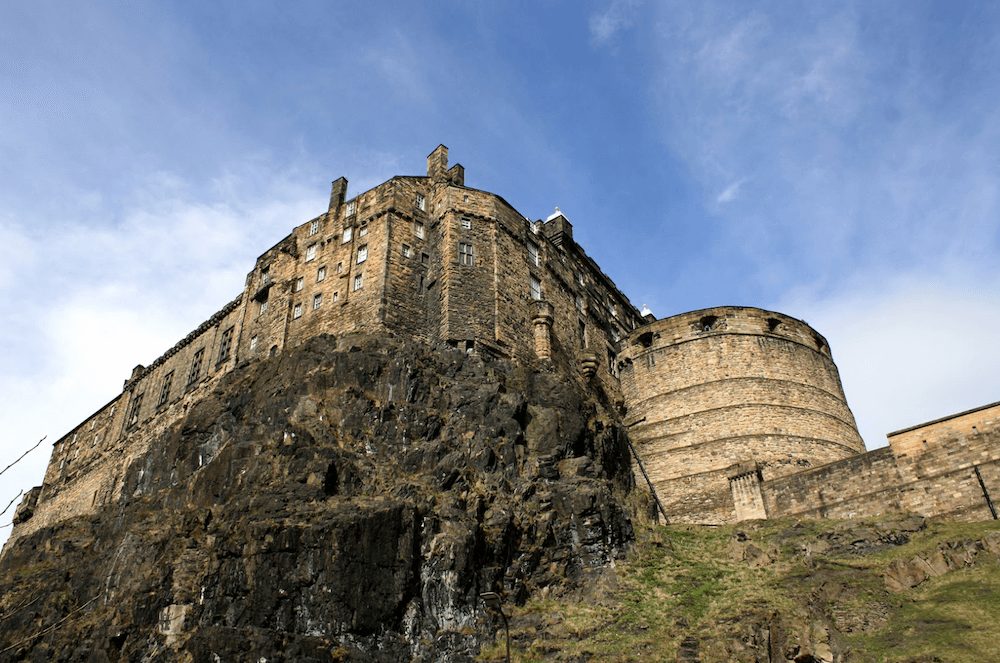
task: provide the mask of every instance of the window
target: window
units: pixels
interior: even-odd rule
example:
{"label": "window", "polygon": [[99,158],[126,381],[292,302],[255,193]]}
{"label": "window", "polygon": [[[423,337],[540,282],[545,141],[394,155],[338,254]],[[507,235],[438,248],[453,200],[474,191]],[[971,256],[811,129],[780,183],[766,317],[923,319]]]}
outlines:
{"label": "window", "polygon": [[344,229],[342,243],[346,243],[352,240],[353,236],[353,227],[348,227]]}
{"label": "window", "polygon": [[459,263],[462,265],[473,266],[474,262],[473,247],[471,243],[463,242],[459,242],[458,247],[458,253]]}
{"label": "window", "polygon": [[308,246],[306,252],[306,262],[316,259],[317,246],[315,243]]}
{"label": "window", "polygon": [[298,292],[302,290],[304,286],[304,277],[297,277],[294,286],[294,292]]}
{"label": "window", "polygon": [[585,308],[584,300],[581,296],[577,295],[575,298],[575,303],[576,307],[579,312],[583,313]]}
{"label": "window", "polygon": [[539,247],[534,243],[529,241],[527,244],[528,255],[528,259],[531,264],[537,266],[539,265]]}
{"label": "window", "polygon": [[312,305],[313,310],[319,309],[322,303],[322,293],[318,293],[313,296]]}
{"label": "window", "polygon": [[297,319],[301,317],[303,313],[303,308],[301,303],[296,303],[293,307],[293,319]]}
{"label": "window", "polygon": [[357,291],[363,288],[363,274],[360,273],[355,275],[353,285],[353,290]]}
{"label": "window", "polygon": [[463,229],[471,229],[472,224],[471,219],[464,217],[462,217],[460,222]]}
{"label": "window", "polygon": [[258,315],[262,315],[267,312],[268,308],[268,300],[260,301]]}
{"label": "window", "polygon": [[340,275],[343,271],[343,264],[342,262],[338,262],[336,266],[336,273]]}
{"label": "window", "polygon": [[587,348],[587,334],[586,323],[582,320],[578,320],[580,348]]}
{"label": "window", "polygon": [[270,277],[269,268],[266,267],[261,270],[261,281],[262,285],[266,285],[270,283],[271,279]]}
{"label": "window", "polygon": [[251,352],[255,351],[257,345],[258,339],[259,338],[255,335],[251,337],[249,345],[249,349]]}
{"label": "window", "polygon": [[358,237],[363,237],[367,235],[368,233],[368,226],[369,225],[365,224],[361,226],[360,226],[358,235],[360,236]]}
{"label": "window", "polygon": [[424,224],[419,222],[414,222],[414,233],[417,238],[424,239],[425,237],[425,233]]}
{"label": "window", "polygon": [[234,328],[230,327],[223,332],[220,343],[219,355],[217,363],[221,363],[229,359],[230,355],[233,334],[234,332]]}
{"label": "window", "polygon": [[424,195],[418,193],[416,196],[416,208],[422,211],[425,211],[426,205],[426,200]]}
{"label": "window", "polygon": [[166,404],[169,398],[170,390],[174,374],[174,371],[169,371],[163,379],[160,393],[156,407],[160,407]]}
{"label": "window", "polygon": [[[199,378],[204,357],[204,348],[201,348],[194,354],[187,382],[189,386],[196,382]],[[266,306],[266,301],[261,304]]]}
{"label": "window", "polygon": [[424,264],[428,264],[429,260],[429,255],[426,253],[422,253],[421,256],[421,263]]}
{"label": "window", "polygon": [[320,222],[318,219],[311,221],[309,228],[309,236],[315,235],[319,231],[320,227]]}
{"label": "window", "polygon": [[322,266],[317,269],[316,281],[321,282],[325,280],[326,276],[326,266]]}
{"label": "window", "polygon": [[402,254],[404,258],[410,258],[412,255],[412,251],[410,246],[406,244],[402,244]]}
{"label": "window", "polygon": [[536,300],[541,300],[542,298],[541,282],[538,278],[532,275],[530,278],[530,291],[531,299]]}
{"label": "window", "polygon": [[355,214],[357,206],[356,200],[351,200],[353,201],[348,202],[346,208],[346,215],[351,216]]}
{"label": "window", "polygon": [[133,428],[139,423],[139,413],[141,408],[141,404],[145,393],[141,393],[132,400],[127,421],[127,428]]}
{"label": "window", "polygon": [[339,301],[339,291],[335,291],[332,297],[332,301],[335,303]]}
{"label": "window", "polygon": [[357,264],[361,264],[366,261],[368,254],[368,248],[366,244],[358,248],[357,259]]}

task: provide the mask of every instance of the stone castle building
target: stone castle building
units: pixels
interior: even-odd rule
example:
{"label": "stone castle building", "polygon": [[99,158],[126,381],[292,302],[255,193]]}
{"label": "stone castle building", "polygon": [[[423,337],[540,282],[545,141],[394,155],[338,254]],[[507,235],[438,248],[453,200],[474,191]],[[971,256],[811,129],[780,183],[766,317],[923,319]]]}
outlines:
{"label": "stone castle building", "polygon": [[710,524],[787,515],[847,517],[902,510],[969,518],[995,516],[988,489],[1000,486],[999,404],[920,428],[891,435],[889,447],[866,454],[826,339],[805,323],[785,315],[746,307],[717,307],[657,320],[639,312],[573,239],[572,224],[558,210],[545,221],[528,219],[498,195],[466,186],[463,166],[448,166],[448,149],[441,145],[428,156],[426,176],[398,176],[351,198],[345,178],[333,182],[328,210],[301,225],[261,255],[247,277],[243,292],[148,366],[136,366],[121,393],[56,442],[42,486],[30,490],[18,509],[11,540],[65,518],[92,512],[117,499],[126,485],[125,469],[147,452],[152,438],[176,421],[226,373],[324,333],[346,338],[355,333],[396,335],[519,361],[571,361],[582,375],[620,403],[635,443],[636,467],[654,494],[665,520]]}

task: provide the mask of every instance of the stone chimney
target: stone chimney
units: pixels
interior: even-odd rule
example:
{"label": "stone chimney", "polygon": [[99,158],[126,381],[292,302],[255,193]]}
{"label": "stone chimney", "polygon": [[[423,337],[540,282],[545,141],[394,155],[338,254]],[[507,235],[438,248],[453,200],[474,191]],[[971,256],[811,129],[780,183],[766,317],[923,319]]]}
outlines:
{"label": "stone chimney", "polygon": [[442,144],[433,151],[427,156],[427,175],[432,181],[444,183],[448,180],[448,148]]}
{"label": "stone chimney", "polygon": [[465,173],[464,168],[461,164],[456,164],[447,171],[447,177],[449,182],[454,185],[460,186],[464,186],[464,179]]}
{"label": "stone chimney", "polygon": [[341,177],[331,183],[331,191],[328,211],[332,213],[344,202],[346,196],[348,181],[345,177]]}

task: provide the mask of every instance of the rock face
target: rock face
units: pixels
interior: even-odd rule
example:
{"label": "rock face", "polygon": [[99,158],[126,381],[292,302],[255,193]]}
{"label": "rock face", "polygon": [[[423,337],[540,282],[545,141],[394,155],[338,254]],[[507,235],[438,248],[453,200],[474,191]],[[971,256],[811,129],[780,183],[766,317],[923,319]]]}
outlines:
{"label": "rock face", "polygon": [[191,661],[468,660],[495,637],[497,623],[483,611],[478,593],[498,590],[510,604],[581,585],[622,554],[633,536],[627,503],[632,497],[633,481],[623,429],[606,396],[587,387],[574,367],[530,366],[387,340],[320,336],[275,358],[236,370],[153,445],[153,451],[128,469],[125,497],[93,518],[67,521],[18,540],[0,559],[0,660],[61,661],[187,660]]}

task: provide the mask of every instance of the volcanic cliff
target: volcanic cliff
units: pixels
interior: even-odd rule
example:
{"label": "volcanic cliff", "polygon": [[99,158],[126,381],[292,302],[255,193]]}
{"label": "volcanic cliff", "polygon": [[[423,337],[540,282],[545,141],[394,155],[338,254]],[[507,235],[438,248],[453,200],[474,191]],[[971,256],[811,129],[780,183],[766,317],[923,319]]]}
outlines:
{"label": "volcanic cliff", "polygon": [[633,487],[628,444],[612,399],[581,377],[575,366],[548,362],[527,365],[444,347],[436,349],[388,338],[318,336],[273,358],[238,367],[155,441],[150,452],[128,468],[122,497],[92,517],[79,517],[33,533],[9,545],[0,563],[0,660],[57,661],[192,661],[469,660],[494,639],[500,622],[483,608],[479,593],[497,590],[511,606],[532,597],[563,595],[589,583],[620,558],[633,538],[632,518],[646,510]]}

